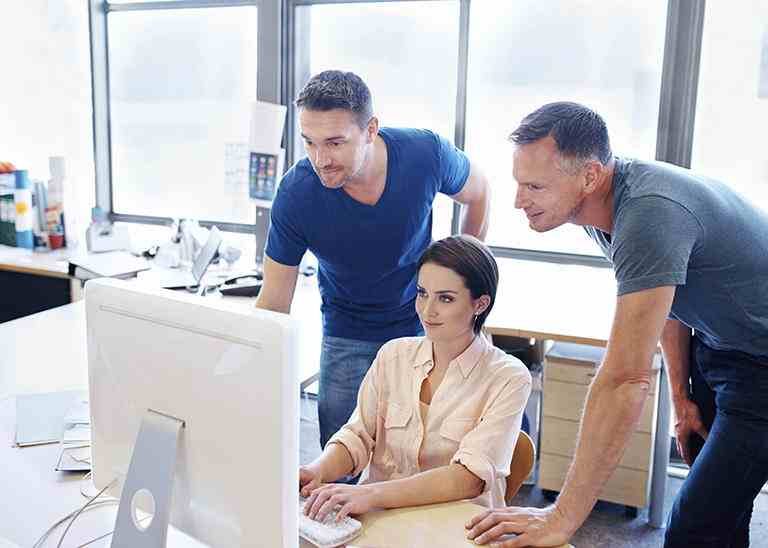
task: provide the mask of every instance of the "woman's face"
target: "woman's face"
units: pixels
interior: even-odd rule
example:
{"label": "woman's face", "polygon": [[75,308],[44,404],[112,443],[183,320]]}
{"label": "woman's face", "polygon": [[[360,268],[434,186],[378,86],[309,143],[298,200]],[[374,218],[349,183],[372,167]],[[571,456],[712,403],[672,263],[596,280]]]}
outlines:
{"label": "woman's face", "polygon": [[434,342],[445,341],[453,342],[459,337],[473,335],[474,314],[484,311],[490,299],[485,295],[473,300],[469,289],[465,286],[463,278],[451,269],[432,263],[425,263],[419,270],[417,284],[416,310],[428,338]]}

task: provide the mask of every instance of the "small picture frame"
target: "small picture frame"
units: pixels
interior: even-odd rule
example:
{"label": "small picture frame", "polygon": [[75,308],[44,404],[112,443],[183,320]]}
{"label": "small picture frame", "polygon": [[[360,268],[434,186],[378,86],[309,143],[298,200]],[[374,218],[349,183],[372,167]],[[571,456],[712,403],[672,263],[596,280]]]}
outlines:
{"label": "small picture frame", "polygon": [[250,152],[249,173],[249,198],[254,199],[266,200],[270,201],[274,199],[275,193],[277,186],[277,176],[278,156],[274,154],[269,154],[254,152]]}

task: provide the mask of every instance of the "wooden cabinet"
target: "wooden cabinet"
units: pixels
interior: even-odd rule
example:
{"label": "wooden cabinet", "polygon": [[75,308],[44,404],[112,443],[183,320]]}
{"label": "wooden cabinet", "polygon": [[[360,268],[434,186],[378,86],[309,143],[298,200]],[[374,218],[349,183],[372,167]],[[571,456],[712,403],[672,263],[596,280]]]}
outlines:
{"label": "wooden cabinet", "polygon": [[[575,453],[576,438],[588,388],[602,360],[604,348],[566,343],[556,343],[545,357],[541,431],[540,440],[539,484],[542,489],[557,491],[561,489],[571,461]],[[636,431],[632,434],[629,444],[617,469],[608,481],[599,499],[638,508],[645,507],[648,503],[653,454],[653,444],[659,382],[660,355],[654,356],[654,365],[651,388]]]}

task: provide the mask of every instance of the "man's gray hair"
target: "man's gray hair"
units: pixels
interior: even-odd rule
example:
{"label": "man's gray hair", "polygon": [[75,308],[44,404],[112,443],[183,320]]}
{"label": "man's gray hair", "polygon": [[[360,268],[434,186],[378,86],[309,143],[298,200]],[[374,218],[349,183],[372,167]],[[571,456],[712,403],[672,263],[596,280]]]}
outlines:
{"label": "man's gray hair", "polygon": [[299,108],[318,111],[325,111],[340,109],[352,112],[359,127],[364,129],[373,115],[373,110],[370,90],[362,79],[354,73],[335,70],[327,70],[312,77],[303,87],[295,101],[295,105]]}
{"label": "man's gray hair", "polygon": [[522,145],[534,142],[551,135],[555,141],[559,155],[558,167],[565,173],[576,174],[589,160],[596,160],[606,166],[613,157],[606,125],[602,117],[594,111],[583,105],[571,102],[553,102],[545,105],[527,115],[510,135],[509,140],[518,145]]}

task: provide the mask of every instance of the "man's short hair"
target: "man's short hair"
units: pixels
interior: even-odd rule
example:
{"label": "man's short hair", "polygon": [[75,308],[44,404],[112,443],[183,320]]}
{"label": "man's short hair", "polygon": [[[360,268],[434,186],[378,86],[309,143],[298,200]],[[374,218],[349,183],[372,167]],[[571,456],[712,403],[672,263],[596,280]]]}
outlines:
{"label": "man's short hair", "polygon": [[312,77],[301,90],[295,102],[296,107],[309,110],[322,111],[341,109],[352,112],[359,127],[364,129],[373,115],[372,101],[370,90],[362,79],[354,73],[335,70],[327,70]]}
{"label": "man's short hair", "polygon": [[565,161],[575,161],[582,166],[587,159],[596,159],[605,165],[610,161],[612,154],[606,124],[600,115],[583,105],[571,102],[553,102],[545,105],[524,117],[520,124],[509,136],[509,140],[518,145],[531,143],[551,135],[556,143],[558,151]]}

